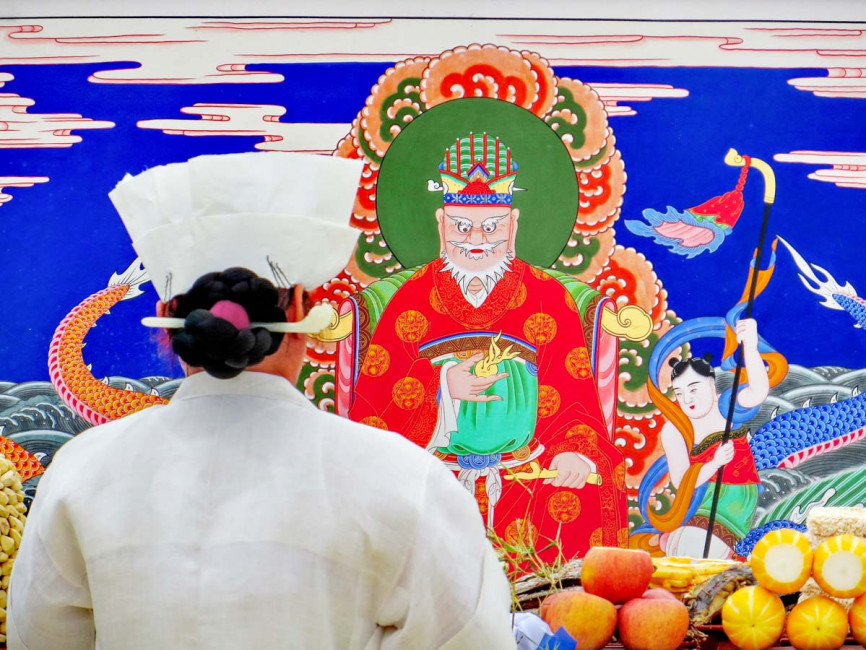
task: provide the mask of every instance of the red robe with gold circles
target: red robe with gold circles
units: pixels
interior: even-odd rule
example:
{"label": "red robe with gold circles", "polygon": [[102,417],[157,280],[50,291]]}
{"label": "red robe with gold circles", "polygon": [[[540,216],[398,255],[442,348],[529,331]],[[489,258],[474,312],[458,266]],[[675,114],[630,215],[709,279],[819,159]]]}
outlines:
{"label": "red robe with gold circles", "polygon": [[[444,262],[439,258],[418,270],[392,297],[378,323],[360,369],[349,417],[365,424],[398,432],[422,447],[427,447],[436,429],[441,370],[430,360],[445,349],[462,359],[487,349],[491,337],[500,334],[533,350],[538,382],[537,420],[533,439],[523,448],[503,455],[502,461],[511,467],[501,473],[528,471],[529,463],[515,464],[533,458],[546,469],[556,455],[573,451],[594,462],[602,485],[587,485],[580,489],[544,485],[542,480],[502,481],[502,494],[494,508],[493,527],[498,536],[512,542],[532,542],[537,550],[545,547],[550,539],[558,539],[566,558],[582,555],[593,545],[626,546],[628,534],[624,457],[608,438],[590,363],[582,322],[572,297],[562,285],[545,272],[516,259],[479,308],[470,305],[449,272],[442,272]],[[483,515],[487,517],[487,494],[479,479],[475,492]],[[541,556],[549,560],[556,551],[552,549]]]}

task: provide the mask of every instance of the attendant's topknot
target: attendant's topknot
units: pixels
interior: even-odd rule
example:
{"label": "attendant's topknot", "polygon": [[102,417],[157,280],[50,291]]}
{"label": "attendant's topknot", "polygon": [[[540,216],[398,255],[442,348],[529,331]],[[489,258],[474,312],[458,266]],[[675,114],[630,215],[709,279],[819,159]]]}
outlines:
{"label": "attendant's topknot", "polygon": [[715,373],[711,363],[713,359],[713,355],[708,353],[700,357],[692,357],[685,359],[670,359],[669,364],[672,368],[671,378],[674,379],[691,367],[697,374],[706,377],[715,377]]}
{"label": "attendant's topknot", "polygon": [[283,334],[271,332],[263,328],[238,327],[230,321],[211,313],[210,309],[220,302],[227,301],[243,307],[250,322],[286,322],[286,314],[279,306],[279,292],[272,283],[243,268],[231,268],[222,272],[205,274],[197,280],[189,291],[173,299],[168,308],[174,317],[185,318],[184,330],[170,330],[170,336],[173,351],[190,366],[201,367],[211,375],[223,379],[233,378],[248,367],[258,364],[267,356],[276,352],[282,342]]}

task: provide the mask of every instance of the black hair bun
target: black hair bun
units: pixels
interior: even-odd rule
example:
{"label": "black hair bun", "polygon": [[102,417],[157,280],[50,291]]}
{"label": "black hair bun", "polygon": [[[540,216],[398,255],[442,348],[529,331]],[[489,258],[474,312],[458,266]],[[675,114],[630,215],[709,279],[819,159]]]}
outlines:
{"label": "black hair bun", "polygon": [[673,359],[669,360],[669,364],[672,368],[671,378],[674,379],[690,368],[698,374],[704,377],[714,377],[715,373],[712,367],[711,363],[713,355],[708,353],[700,357],[691,357],[680,360]]}
{"label": "black hair bun", "polygon": [[188,365],[202,368],[213,376],[223,379],[235,377],[246,368],[260,363],[265,357],[276,352],[282,342],[283,334],[271,332],[263,328],[239,329],[232,323],[211,313],[209,309],[218,302],[228,300],[241,305],[246,311],[251,322],[286,322],[285,312],[278,307],[279,293],[272,283],[243,268],[231,268],[219,273],[209,273],[200,277],[189,291],[177,298],[173,316],[185,318],[184,330],[173,330],[170,335],[173,350]]}

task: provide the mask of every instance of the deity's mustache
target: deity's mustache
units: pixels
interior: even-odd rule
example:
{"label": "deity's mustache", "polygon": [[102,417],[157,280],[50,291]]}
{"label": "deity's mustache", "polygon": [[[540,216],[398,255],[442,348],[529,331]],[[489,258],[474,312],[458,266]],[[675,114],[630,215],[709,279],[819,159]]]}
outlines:
{"label": "deity's mustache", "polygon": [[474,243],[468,242],[449,241],[448,244],[455,247],[466,257],[473,260],[480,260],[494,252],[496,248],[505,243],[507,240],[500,240],[495,242]]}
{"label": "deity's mustache", "polygon": [[469,287],[473,280],[479,280],[487,292],[491,292],[495,285],[505,274],[511,270],[511,262],[514,258],[513,252],[508,251],[503,259],[499,259],[493,262],[486,268],[482,270],[468,270],[461,267],[458,261],[450,258],[446,250],[442,250],[441,255],[444,262],[442,272],[449,272],[465,294],[469,291]]}

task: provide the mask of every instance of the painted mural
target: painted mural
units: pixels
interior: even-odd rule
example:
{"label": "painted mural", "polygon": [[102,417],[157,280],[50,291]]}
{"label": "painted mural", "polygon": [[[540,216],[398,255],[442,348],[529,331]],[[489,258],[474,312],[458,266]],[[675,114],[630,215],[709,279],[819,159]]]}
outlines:
{"label": "painted mural", "polygon": [[856,292],[866,284],[858,219],[866,210],[866,29],[858,24],[312,19],[98,19],[19,21],[0,25],[0,225],[5,289],[0,334],[0,451],[16,464],[30,496],[58,447],[87,428],[171,399],[182,375],[156,334],[138,325],[157,298],[106,195],[123,175],[202,154],[247,151],[302,151],[361,159],[366,163],[350,223],[359,230],[358,246],[341,274],[311,294],[337,307],[341,321],[331,334],[311,342],[299,387],[319,408],[403,435],[441,459],[475,498],[495,540],[539,549],[541,558],[580,555],[593,545],[632,545],[659,555],[701,555],[711,523],[709,552],[716,557],[745,556],[767,528],[801,527],[811,506],[865,504],[866,418],[866,303]]}

